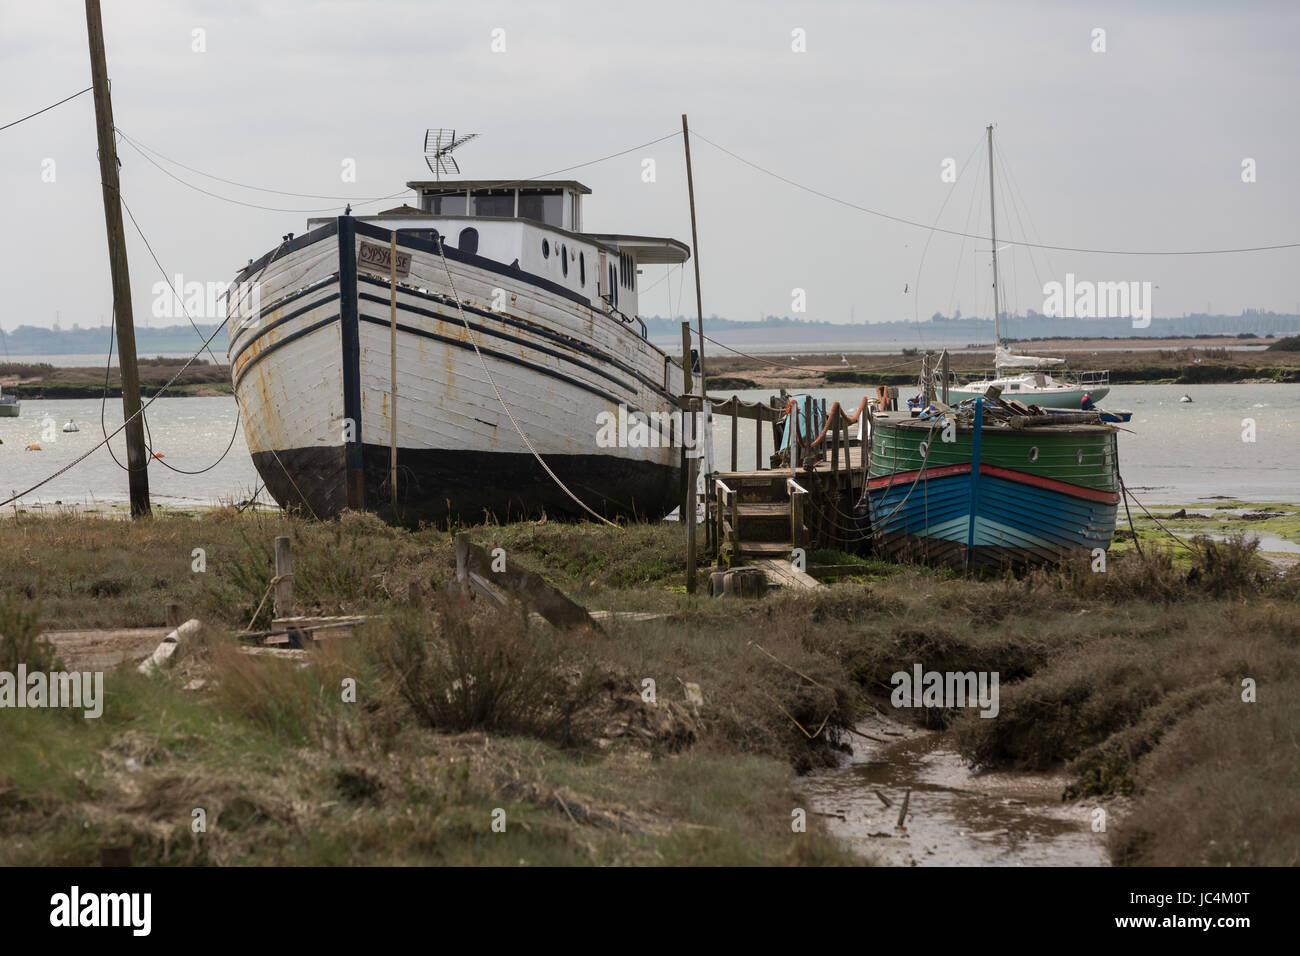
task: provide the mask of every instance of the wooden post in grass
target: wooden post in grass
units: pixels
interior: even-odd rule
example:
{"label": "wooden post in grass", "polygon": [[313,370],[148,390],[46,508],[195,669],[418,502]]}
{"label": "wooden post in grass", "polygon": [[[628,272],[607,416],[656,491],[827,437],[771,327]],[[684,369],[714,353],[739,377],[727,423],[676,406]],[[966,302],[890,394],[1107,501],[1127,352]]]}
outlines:
{"label": "wooden post in grass", "polygon": [[290,538],[286,536],[276,536],[275,542],[274,618],[292,616],[294,607],[291,551]]}

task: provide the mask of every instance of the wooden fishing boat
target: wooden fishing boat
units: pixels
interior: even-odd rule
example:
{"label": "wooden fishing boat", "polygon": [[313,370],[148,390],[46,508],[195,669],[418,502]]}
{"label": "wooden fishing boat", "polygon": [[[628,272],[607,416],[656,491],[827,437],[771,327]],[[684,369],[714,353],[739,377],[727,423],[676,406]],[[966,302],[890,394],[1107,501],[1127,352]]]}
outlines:
{"label": "wooden fishing boat", "polygon": [[[681,429],[676,397],[684,390],[681,364],[649,342],[638,313],[638,266],[684,263],[690,251],[679,240],[583,232],[582,199],[591,190],[573,181],[438,180],[410,182],[414,203],[374,215],[310,220],[307,234],[287,240],[238,273],[233,290],[254,284],[260,302],[230,321],[231,373],[253,461],[274,499],[324,517],[349,509],[373,510],[402,522],[584,515],[584,505],[600,514],[660,518],[681,501]],[[627,420],[637,423],[648,440],[624,441]],[[603,440],[602,423],[619,422],[618,441]]]}
{"label": "wooden fishing boat", "polygon": [[915,418],[902,413],[876,415],[872,423],[868,480],[864,491],[876,550],[887,556],[932,561],[958,567],[1046,564],[1109,546],[1113,536],[1120,493],[1115,429],[1094,413],[1025,415],[1009,413],[978,398],[963,408]]}

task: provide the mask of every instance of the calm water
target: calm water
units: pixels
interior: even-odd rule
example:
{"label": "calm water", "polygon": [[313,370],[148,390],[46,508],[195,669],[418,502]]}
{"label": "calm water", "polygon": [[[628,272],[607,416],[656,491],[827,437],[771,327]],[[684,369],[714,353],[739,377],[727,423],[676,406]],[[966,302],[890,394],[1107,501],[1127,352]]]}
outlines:
{"label": "calm water", "polygon": [[[1145,503],[1183,503],[1219,495],[1251,501],[1300,501],[1300,385],[1214,385],[1210,386],[1118,386],[1102,404],[1135,411],[1133,420],[1120,435],[1120,465],[1125,481]],[[22,490],[76,458],[101,439],[99,400],[23,400],[21,418],[0,418],[0,500]],[[160,398],[147,413],[154,447],[172,467],[195,471],[217,460],[230,440],[237,416],[232,397]],[[176,474],[155,461],[150,468],[151,493],[162,503],[211,504],[245,497],[260,484],[240,430],[228,455],[214,470],[194,476]],[[125,502],[126,477],[103,448],[79,465],[24,499],[27,504]],[[715,460],[719,467],[729,467],[730,419],[715,418]],[[864,392],[861,388],[816,390],[815,394],[855,410]],[[754,423],[744,422],[738,439],[741,467],[754,467]],[[121,422],[120,400],[108,401],[105,420],[110,431]],[[1242,442],[1243,419],[1254,419],[1256,442]],[[768,399],[769,390],[740,392],[745,400]],[[71,418],[81,427],[79,433],[65,434],[60,428]],[[124,462],[124,439],[120,435],[110,444]],[[54,438],[42,437],[47,421],[54,425]],[[41,443],[41,452],[24,451],[31,441]],[[770,453],[770,430],[764,435],[764,453]],[[1184,393],[1192,395],[1193,403],[1178,403]]]}
{"label": "calm water", "polygon": [[[0,418],[0,501],[28,487],[69,463],[102,440],[99,399],[58,400],[23,400],[19,418]],[[146,412],[152,447],[172,467],[191,471],[203,469],[221,457],[235,429],[237,409],[232,397],[160,398]],[[200,475],[180,475],[154,460],[149,469],[151,497],[162,504],[203,505],[244,499],[260,484],[240,428],[228,455],[212,470]],[[127,476],[103,447],[77,466],[23,499],[24,503],[92,505],[127,501]],[[122,423],[121,399],[110,399],[106,404],[104,421],[109,433]],[[119,434],[109,444],[120,462],[126,463],[124,435]],[[61,428],[71,419],[81,428],[78,433],[64,433]],[[32,441],[41,444],[40,452],[25,450]]]}

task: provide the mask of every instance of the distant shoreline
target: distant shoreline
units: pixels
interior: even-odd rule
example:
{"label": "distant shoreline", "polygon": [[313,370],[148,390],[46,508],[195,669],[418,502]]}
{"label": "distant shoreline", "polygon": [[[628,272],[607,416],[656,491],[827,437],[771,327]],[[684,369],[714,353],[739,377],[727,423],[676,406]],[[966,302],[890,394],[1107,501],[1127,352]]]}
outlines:
{"label": "distant shoreline", "polygon": [[[1143,347],[1115,348],[1115,340],[1070,339],[1013,344],[1016,352],[1065,359],[1068,367],[1078,370],[1109,369],[1111,385],[1156,384],[1267,384],[1300,383],[1300,351],[1243,350],[1236,338],[1198,339],[1143,340]],[[719,391],[775,388],[823,388],[910,384],[916,381],[921,359],[920,350],[909,348],[891,352],[781,351],[747,355],[706,343],[705,366],[710,390]],[[44,363],[0,362],[0,387],[22,399],[84,399],[105,396],[105,372],[103,366],[55,366]],[[166,394],[177,398],[233,395],[229,366],[194,363]],[[185,365],[183,359],[153,358],[140,360],[141,391],[146,398],[154,395]],[[991,347],[950,350],[950,368],[964,378],[992,370]],[[107,396],[121,397],[120,370],[114,365],[108,371]],[[1268,345],[1270,339],[1251,344]]]}
{"label": "distant shoreline", "polygon": [[[0,363],[0,386],[8,393],[17,394],[20,400],[101,398],[106,395],[113,398],[121,398],[121,375],[118,366],[108,368],[107,383],[104,367],[75,366],[61,367],[43,363],[11,362]],[[178,381],[165,394],[175,397],[203,397],[233,394],[228,365],[200,364],[196,362],[187,369]],[[138,365],[143,397],[152,397],[185,366],[184,359],[141,359]]]}

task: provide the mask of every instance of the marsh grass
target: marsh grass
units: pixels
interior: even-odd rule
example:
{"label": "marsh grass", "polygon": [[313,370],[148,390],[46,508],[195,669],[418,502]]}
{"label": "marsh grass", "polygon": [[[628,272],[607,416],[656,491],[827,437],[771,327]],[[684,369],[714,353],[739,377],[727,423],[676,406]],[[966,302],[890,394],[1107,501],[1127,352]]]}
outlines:
{"label": "marsh grass", "polygon": [[[944,709],[903,715],[951,731],[963,752],[982,767],[1066,767],[1079,795],[1129,794],[1135,808],[1116,834],[1115,859],[1132,862],[1293,861],[1300,838],[1285,809],[1295,780],[1277,761],[1297,731],[1296,709],[1277,706],[1300,677],[1300,570],[1274,575],[1247,542],[1201,542],[1112,553],[1105,574],[1086,563],[980,579],[866,559],[863,573],[821,591],[742,602],[685,594],[683,535],[673,525],[603,527],[535,522],[471,529],[477,544],[504,548],[513,565],[538,572],[587,607],[657,612],[653,621],[608,620],[601,635],[558,633],[519,616],[438,596],[419,608],[407,602],[408,583],[437,595],[455,573],[451,537],[437,529],[395,530],[363,514],[324,523],[219,508],[196,519],[169,517],[132,523],[68,516],[0,520],[0,574],[16,588],[0,605],[0,626],[11,658],[42,653],[31,641],[38,629],[161,624],[166,600],[178,600],[206,626],[172,671],[153,681],[124,668],[108,677],[104,718],[89,722],[62,712],[0,712],[0,861],[89,863],[125,847],[135,862],[182,863],[557,863],[832,862],[846,859],[822,834],[790,834],[791,771],[833,766],[853,740],[846,733],[866,707],[888,708],[891,674],[918,662],[937,670],[998,670],[1002,712],[991,721]],[[272,576],[272,541],[280,533],[292,537],[299,611],[370,614],[363,636],[317,648],[307,667],[239,654],[232,633],[247,626]],[[488,839],[487,820],[496,807],[510,818],[509,839]],[[192,809],[204,806],[215,825],[200,839],[189,828]],[[1242,678],[1258,680],[1259,704],[1240,702]],[[206,572],[190,570],[194,547],[206,549]],[[345,680],[356,681],[356,704],[342,699]],[[699,685],[702,704],[689,700],[686,685]],[[656,688],[656,704],[643,700],[647,680]]]}

